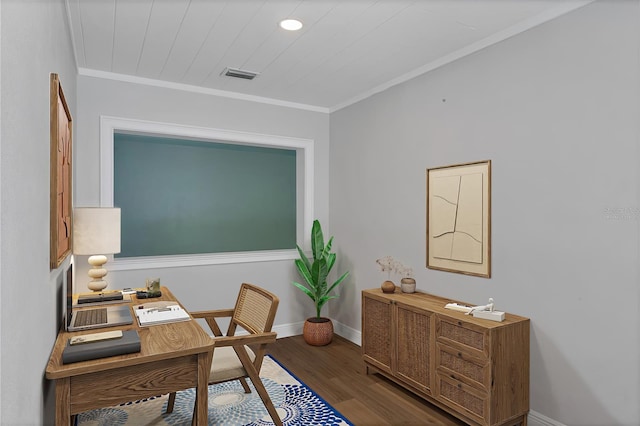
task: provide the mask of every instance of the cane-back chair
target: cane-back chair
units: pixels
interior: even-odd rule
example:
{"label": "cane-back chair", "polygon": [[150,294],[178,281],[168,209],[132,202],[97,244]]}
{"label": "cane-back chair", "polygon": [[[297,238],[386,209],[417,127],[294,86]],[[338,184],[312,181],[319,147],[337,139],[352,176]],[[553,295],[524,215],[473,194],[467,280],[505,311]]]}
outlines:
{"label": "cane-back chair", "polygon": [[[239,294],[234,308],[194,312],[190,314],[195,318],[201,318],[205,320],[213,332],[215,341],[212,364],[209,377],[209,385],[234,380],[239,380],[245,392],[250,394],[251,390],[245,379],[249,378],[257,391],[274,423],[281,426],[282,422],[259,376],[267,344],[276,342],[276,333],[271,331],[279,302],[278,297],[264,289],[251,284],[243,283],[240,288]],[[230,318],[227,333],[223,335],[216,318]],[[170,394],[166,413],[172,413],[176,395],[175,392]],[[235,335],[239,328],[246,332]]]}

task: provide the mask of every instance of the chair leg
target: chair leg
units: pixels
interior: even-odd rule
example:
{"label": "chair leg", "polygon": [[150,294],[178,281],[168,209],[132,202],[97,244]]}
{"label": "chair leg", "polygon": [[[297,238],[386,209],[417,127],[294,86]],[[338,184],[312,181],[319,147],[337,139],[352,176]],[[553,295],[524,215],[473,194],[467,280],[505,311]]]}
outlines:
{"label": "chair leg", "polygon": [[246,378],[240,378],[239,380],[246,394],[247,393],[251,393],[251,390],[245,379]]}
{"label": "chair leg", "polygon": [[262,382],[259,377],[255,378],[251,378],[252,382],[256,389],[273,421],[276,426],[282,426],[282,421],[279,416]]}
{"label": "chair leg", "polygon": [[192,417],[191,422],[191,426],[197,426],[196,422],[197,412],[198,401],[197,392],[194,400],[194,405]]}
{"label": "chair leg", "polygon": [[259,376],[259,374],[245,351],[241,350],[237,351],[239,358],[245,369],[264,404],[271,418],[276,426],[283,426],[282,422]]}
{"label": "chair leg", "polygon": [[171,392],[168,399],[166,413],[169,414],[173,412],[176,396],[176,392]]}

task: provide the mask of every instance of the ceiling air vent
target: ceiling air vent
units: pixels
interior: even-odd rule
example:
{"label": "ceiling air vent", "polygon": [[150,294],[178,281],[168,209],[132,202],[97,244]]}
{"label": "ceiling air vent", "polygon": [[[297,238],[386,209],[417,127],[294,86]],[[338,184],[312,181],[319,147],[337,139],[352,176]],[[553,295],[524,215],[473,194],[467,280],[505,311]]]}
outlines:
{"label": "ceiling air vent", "polygon": [[230,68],[226,67],[223,72],[222,75],[231,77],[244,79],[251,80],[255,78],[258,74],[258,73],[250,71],[238,69]]}

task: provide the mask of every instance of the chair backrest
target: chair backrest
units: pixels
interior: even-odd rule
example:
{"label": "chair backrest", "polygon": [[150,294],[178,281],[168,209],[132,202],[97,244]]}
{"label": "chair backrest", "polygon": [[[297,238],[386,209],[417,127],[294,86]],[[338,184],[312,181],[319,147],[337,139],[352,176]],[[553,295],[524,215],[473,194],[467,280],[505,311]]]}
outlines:
{"label": "chair backrest", "polygon": [[241,286],[227,334],[229,336],[234,335],[237,325],[252,333],[270,332],[274,322],[279,301],[278,297],[266,290],[251,284],[243,283]]}

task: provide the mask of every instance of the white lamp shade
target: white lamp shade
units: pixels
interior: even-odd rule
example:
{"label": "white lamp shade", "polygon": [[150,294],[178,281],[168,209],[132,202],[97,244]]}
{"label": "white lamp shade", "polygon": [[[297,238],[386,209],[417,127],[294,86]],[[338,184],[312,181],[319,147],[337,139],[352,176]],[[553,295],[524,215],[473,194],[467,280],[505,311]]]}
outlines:
{"label": "white lamp shade", "polygon": [[119,253],[121,248],[121,212],[120,208],[100,208],[93,207],[89,208],[78,208],[74,209],[73,225],[73,253],[80,255],[109,254]]}

